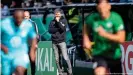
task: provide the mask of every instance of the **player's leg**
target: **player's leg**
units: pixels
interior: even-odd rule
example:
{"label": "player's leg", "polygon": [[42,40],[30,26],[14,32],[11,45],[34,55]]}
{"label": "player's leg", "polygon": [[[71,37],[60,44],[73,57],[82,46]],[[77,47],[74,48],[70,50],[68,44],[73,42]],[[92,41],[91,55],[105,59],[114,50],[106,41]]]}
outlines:
{"label": "player's leg", "polygon": [[95,71],[95,75],[107,75],[106,68],[102,66],[98,66],[100,67],[95,68],[94,73]]}
{"label": "player's leg", "polygon": [[59,63],[59,50],[56,44],[53,44],[54,53],[56,61],[56,66],[57,64],[58,71],[60,75],[62,74],[62,70]]}
{"label": "player's leg", "polygon": [[25,68],[21,66],[17,66],[15,71],[14,74],[17,75],[25,75],[26,68]]}
{"label": "player's leg", "polygon": [[61,51],[63,55],[63,57],[65,60],[67,64],[69,69],[68,70],[69,74],[71,75],[72,73],[72,68],[71,63],[69,57],[67,53],[67,49],[66,44],[67,43],[63,42],[58,44]]}
{"label": "player's leg", "polygon": [[99,56],[95,57],[94,56],[94,60],[97,64],[97,66],[94,70],[95,75],[109,75],[107,74],[108,68],[107,64],[106,60],[105,60],[101,57],[97,57]]}
{"label": "player's leg", "polygon": [[30,63],[28,54],[24,53],[17,53],[19,54],[15,55],[15,57],[13,61],[13,66],[15,69],[15,73],[14,71],[15,75],[24,75],[27,68],[28,68],[29,64]]}

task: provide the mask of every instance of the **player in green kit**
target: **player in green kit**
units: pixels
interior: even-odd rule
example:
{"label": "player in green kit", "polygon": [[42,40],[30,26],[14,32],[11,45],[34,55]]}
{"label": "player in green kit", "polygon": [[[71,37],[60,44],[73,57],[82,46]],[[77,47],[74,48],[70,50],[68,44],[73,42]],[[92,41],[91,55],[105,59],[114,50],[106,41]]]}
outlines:
{"label": "player in green kit", "polygon": [[[119,44],[124,42],[125,40],[125,34],[124,25],[122,19],[119,14],[118,14],[115,12],[111,12],[111,6],[108,0],[98,0],[97,3],[97,7],[98,13],[92,13],[91,15],[87,16],[85,20],[85,24],[83,30],[83,44],[84,48],[91,50],[92,50],[92,54],[94,61],[98,63],[98,64],[94,71],[95,73],[95,75],[109,75],[105,73],[122,73],[121,60],[121,51],[119,45]],[[92,46],[88,35],[89,33],[89,29],[92,29],[93,41],[96,43]]]}

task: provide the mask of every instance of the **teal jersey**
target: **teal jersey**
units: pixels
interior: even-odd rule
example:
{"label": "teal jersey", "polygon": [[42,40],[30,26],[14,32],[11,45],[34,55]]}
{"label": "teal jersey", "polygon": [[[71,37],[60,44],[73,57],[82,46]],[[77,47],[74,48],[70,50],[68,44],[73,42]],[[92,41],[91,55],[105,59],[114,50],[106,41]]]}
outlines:
{"label": "teal jersey", "polygon": [[14,53],[18,52],[21,53],[19,52],[24,53],[28,53],[28,44],[27,40],[30,38],[31,39],[36,38],[36,34],[33,26],[31,22],[27,20],[23,20],[20,26],[15,25],[15,22],[13,18],[6,18],[2,20],[0,25],[1,29],[1,44],[5,45],[8,49],[8,53]]}

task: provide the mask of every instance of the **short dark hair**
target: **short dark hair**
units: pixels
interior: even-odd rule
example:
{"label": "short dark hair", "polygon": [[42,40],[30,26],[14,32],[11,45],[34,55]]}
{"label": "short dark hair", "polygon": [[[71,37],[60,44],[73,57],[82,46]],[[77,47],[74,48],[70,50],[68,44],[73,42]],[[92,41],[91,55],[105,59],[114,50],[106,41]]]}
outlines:
{"label": "short dark hair", "polygon": [[58,12],[62,14],[62,10],[57,8],[57,9],[54,10],[54,13]]}
{"label": "short dark hair", "polygon": [[107,1],[105,2],[109,3],[109,0],[96,0],[96,4],[98,4],[102,2],[103,1]]}
{"label": "short dark hair", "polygon": [[14,11],[14,15],[16,12],[24,12],[24,10],[22,9],[15,9]]}

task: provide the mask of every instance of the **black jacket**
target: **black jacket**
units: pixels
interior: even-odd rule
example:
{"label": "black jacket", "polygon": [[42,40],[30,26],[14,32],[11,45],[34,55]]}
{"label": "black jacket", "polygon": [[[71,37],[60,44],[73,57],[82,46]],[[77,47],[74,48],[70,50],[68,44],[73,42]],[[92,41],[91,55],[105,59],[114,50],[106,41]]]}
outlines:
{"label": "black jacket", "polygon": [[58,23],[55,19],[51,21],[50,25],[49,26],[49,33],[51,34],[51,38],[53,42],[54,43],[58,43],[65,42],[66,36],[66,28],[67,22],[65,18],[61,17],[61,18]]}

